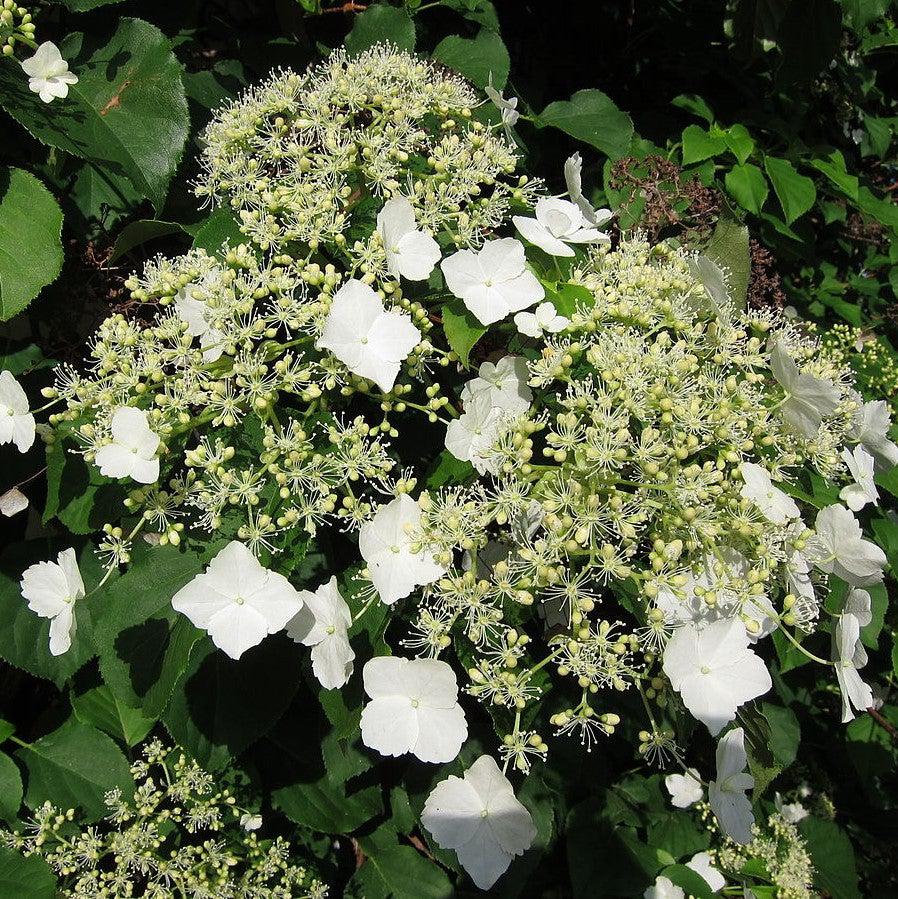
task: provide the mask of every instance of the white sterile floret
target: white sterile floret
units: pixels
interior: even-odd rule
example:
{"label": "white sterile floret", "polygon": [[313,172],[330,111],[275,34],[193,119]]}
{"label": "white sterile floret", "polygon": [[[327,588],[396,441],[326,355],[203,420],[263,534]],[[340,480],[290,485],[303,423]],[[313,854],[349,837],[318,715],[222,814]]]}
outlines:
{"label": "white sterile floret", "polygon": [[726,884],[726,880],[719,870],[713,866],[709,852],[701,852],[694,855],[690,860],[686,862],[686,866],[693,870],[703,878],[710,888],[712,892],[719,892]]}
{"label": "white sterile floret", "polygon": [[774,796],[774,803],[776,808],[783,820],[790,824],[797,824],[802,820],[809,816],[808,810],[799,802],[787,803],[783,802],[782,796],[777,792]]}
{"label": "white sterile floret", "polygon": [[853,720],[855,710],[861,712],[873,706],[872,690],[862,679],[858,671],[867,664],[867,655],[860,639],[860,629],[872,620],[870,593],[862,590],[852,590],[847,599],[843,612],[835,621],[832,638],[832,654],[837,678],[842,697],[842,723]]}
{"label": "white sterile floret", "polygon": [[716,753],[716,780],[709,782],[709,803],[724,834],[743,846],[751,842],[754,817],[746,791],[754,787],[754,779],[746,770],[748,761],[744,743],[744,732],[742,728],[736,728],[727,732],[718,743]]}
{"label": "white sterile floret", "polygon": [[29,404],[26,393],[19,383],[9,371],[3,370],[0,374],[0,444],[14,443],[19,451],[23,453],[28,451],[34,442],[36,432],[35,419],[29,411]]}
{"label": "white sterile floret", "polygon": [[465,403],[464,413],[448,424],[445,439],[445,446],[454,457],[462,461],[469,461],[480,474],[497,473],[500,460],[496,457],[490,458],[487,453],[499,436],[505,414],[501,408],[493,405],[492,398],[489,393],[482,393]]}
{"label": "white sterile floret", "polygon": [[386,393],[392,389],[403,361],[421,340],[421,333],[407,314],[393,310],[386,310],[380,297],[370,286],[356,279],[350,279],[334,295],[329,312],[316,346],[329,350],[353,373],[373,381]]}
{"label": "white sterile floret", "polygon": [[5,517],[11,517],[28,508],[29,501],[26,495],[20,491],[17,487],[13,487],[3,493],[0,497],[0,513]]}
{"label": "white sterile floret", "polygon": [[50,103],[54,98],[66,98],[70,86],[78,82],[78,76],[69,71],[68,62],[63,59],[59,50],[53,42],[47,41],[40,44],[33,56],[21,61],[21,67],[29,79],[29,90],[38,94],[44,103]]}
{"label": "white sterile floret", "polygon": [[834,574],[854,586],[864,586],[882,581],[882,570],[888,561],[880,546],[863,539],[862,528],[851,511],[839,504],[833,504],[819,511],[815,520],[816,545],[809,548],[808,556],[821,571]]}
{"label": "white sterile floret", "polygon": [[241,815],[239,820],[240,826],[247,832],[253,832],[261,828],[263,822],[262,815],[245,813]]}
{"label": "white sterile floret", "polygon": [[112,441],[99,447],[95,453],[95,461],[102,475],[113,478],[128,477],[139,483],[152,484],[158,480],[160,464],[156,454],[161,438],[150,428],[146,411],[132,407],[120,407],[113,412],[110,422]]}
{"label": "white sterile floret", "polygon": [[502,123],[509,138],[511,141],[511,128],[516,124],[520,117],[520,114],[517,110],[519,99],[513,96],[505,98],[501,92],[495,89],[492,80],[492,72],[490,72],[488,78],[488,82],[484,89],[488,97],[500,112]]}
{"label": "white sterile floret", "polygon": [[323,687],[329,689],[343,687],[352,673],[355,654],[350,645],[347,632],[352,622],[351,611],[339,591],[335,576],[314,592],[302,591],[298,594],[304,606],[287,625],[286,632],[294,641],[312,647],[311,656],[313,672]]}
{"label": "white sterile floret", "polygon": [[831,380],[818,378],[808,373],[802,373],[786,349],[781,340],[775,340],[770,347],[770,366],[775,378],[788,394],[780,406],[781,413],[790,426],[801,435],[810,438],[815,436],[824,418],[835,411],[840,401],[840,391]]}
{"label": "white sterile floret", "polygon": [[[877,467],[881,470],[887,470],[898,463],[898,446],[888,438],[891,422],[889,407],[884,400],[864,402],[854,415],[851,437],[866,448],[874,457]],[[860,395],[854,394],[857,401],[862,402]]]}
{"label": "white sterile floret", "polygon": [[578,151],[566,160],[564,167],[564,176],[567,189],[570,200],[575,203],[589,224],[596,227],[600,227],[608,222],[614,214],[608,208],[594,209],[582,192],[582,160]]}
{"label": "white sterile floret", "polygon": [[523,415],[529,409],[533,396],[527,384],[528,376],[527,360],[518,356],[505,356],[497,363],[483,362],[478,371],[478,377],[467,382],[461,393],[462,402],[467,404],[483,394],[488,395],[492,406],[499,408],[513,416]]}
{"label": "white sterile floret", "polygon": [[577,204],[563,199],[544,197],[537,201],[535,208],[535,218],[514,215],[513,222],[516,228],[527,241],[553,256],[571,257],[576,254],[569,244],[588,244],[610,240],[609,236],[590,224]]}
{"label": "white sterile floret", "polygon": [[21,581],[21,592],[31,610],[41,617],[50,619],[49,648],[52,655],[57,656],[63,654],[70,648],[72,638],[76,630],[74,607],[76,602],[85,596],[85,590],[74,549],[70,548],[60,552],[57,557],[57,562],[40,562],[31,566],[23,573]]}
{"label": "white sterile floret", "polygon": [[682,774],[677,773],[666,776],[664,780],[665,786],[670,794],[672,804],[678,808],[687,808],[700,801],[703,797],[703,789],[698,772],[695,768],[691,768]]}
{"label": "white sterile floret", "polygon": [[205,302],[191,296],[191,289],[196,287],[191,284],[179,290],[174,299],[174,307],[178,317],[188,326],[187,333],[198,339],[203,350],[203,358],[205,362],[213,362],[220,358],[224,351],[225,334],[210,326],[207,319],[209,308]]}
{"label": "white sterile floret", "polygon": [[853,450],[843,449],[842,458],[855,481],[841,490],[839,496],[853,512],[857,512],[870,502],[878,506],[879,495],[874,480],[874,457],[861,445],[857,445]]}
{"label": "white sterile floret", "polygon": [[440,660],[427,658],[411,659],[383,655],[367,661],[363,670],[364,689],[370,700],[363,710],[360,723],[362,742],[387,757],[411,753],[423,762],[444,763],[455,759],[468,734],[464,712],[458,702],[458,688],[455,674],[451,666]]}
{"label": "white sterile floret", "polygon": [[417,502],[405,493],[386,504],[381,506],[373,518],[361,527],[359,538],[360,553],[367,564],[370,578],[383,602],[389,605],[407,596],[417,587],[432,583],[445,574],[446,569],[435,562],[432,553],[415,545],[422,512]]}
{"label": "white sterile floret", "polygon": [[461,865],[480,889],[489,890],[507,869],[516,856],[521,855],[531,846],[537,832],[529,811],[516,797],[512,786],[491,756],[482,755],[466,770],[461,778],[453,775],[438,784],[429,795],[421,816],[422,822],[440,847],[454,850]]}
{"label": "white sterile floret", "polygon": [[525,311],[517,313],[514,317],[515,325],[520,333],[535,338],[540,338],[544,332],[555,334],[560,332],[570,324],[570,319],[558,314],[553,304],[549,302],[539,304],[533,313]]}
{"label": "white sterile floret", "polygon": [[448,288],[484,326],[503,320],[510,314],[530,307],[543,298],[546,293],[534,274],[527,269],[524,247],[518,240],[511,238],[485,241],[480,251],[464,249],[443,260],[440,265]]}
{"label": "white sterile floret", "polygon": [[196,576],[176,593],[172,600],[173,608],[184,615],[197,627],[207,632],[215,645],[233,659],[238,659],[249,649],[259,644],[268,635],[280,631],[295,617],[302,607],[300,595],[284,576],[263,567],[249,549],[239,541],[231,541],[211,561],[205,572]]}
{"label": "white sterile floret", "polygon": [[744,482],[740,495],[752,502],[771,523],[784,526],[790,519],[800,518],[800,511],[794,500],[774,485],[768,472],[762,467],[756,464],[746,462],[741,465],[741,472]]}
{"label": "white sterile floret", "polygon": [[643,892],[643,899],[685,899],[685,893],[683,889],[673,883],[667,876],[659,875],[656,878],[654,883]]}
{"label": "white sterile floret", "polygon": [[684,624],[675,631],[664,649],[663,668],[673,688],[679,692],[686,707],[693,716],[704,723],[712,735],[719,733],[725,725],[734,719],[739,706],[768,692],[772,686],[770,675],[762,660],[749,647],[749,638],[745,627],[739,619],[721,619],[701,628],[691,623]]}
{"label": "white sterile floret", "polygon": [[414,208],[406,197],[396,197],[387,201],[377,216],[376,229],[383,243],[388,272],[397,280],[401,276],[411,281],[422,281],[428,278],[441,256],[440,247],[432,236],[416,228]]}

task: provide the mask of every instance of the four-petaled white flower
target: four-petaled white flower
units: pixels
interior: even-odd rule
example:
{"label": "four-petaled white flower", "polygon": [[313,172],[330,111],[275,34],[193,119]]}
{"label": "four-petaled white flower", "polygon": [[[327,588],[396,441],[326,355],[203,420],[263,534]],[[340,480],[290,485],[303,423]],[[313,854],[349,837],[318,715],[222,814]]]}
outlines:
{"label": "four-petaled white flower", "polygon": [[78,76],[69,71],[68,64],[62,57],[60,51],[53,42],[47,41],[40,44],[33,56],[21,61],[21,67],[29,79],[29,90],[38,94],[44,103],[50,103],[55,98],[66,98],[70,86],[78,82]]}
{"label": "four-petaled white flower", "polygon": [[112,442],[100,446],[95,453],[95,461],[102,475],[113,478],[129,477],[138,483],[151,484],[158,481],[160,466],[156,453],[160,443],[160,437],[149,426],[147,413],[134,407],[120,407],[113,412],[110,423]]}
{"label": "four-petaled white flower", "polygon": [[800,510],[794,500],[774,485],[768,472],[762,467],[754,463],[745,462],[740,466],[744,484],[741,490],[741,496],[752,502],[771,523],[782,526],[791,519],[800,518]]}
{"label": "four-petaled white flower", "polygon": [[451,776],[437,784],[426,801],[421,817],[422,823],[442,848],[454,850],[460,863],[479,889],[489,890],[507,869],[516,856],[521,855],[531,846],[537,832],[529,811],[516,797],[512,786],[491,756],[482,755],[464,773],[463,777]]}
{"label": "four-petaled white flower", "polygon": [[13,442],[21,453],[26,453],[34,443],[36,431],[35,419],[29,411],[29,404],[26,393],[14,376],[6,369],[0,372],[0,445]]}
{"label": "four-petaled white flower", "polygon": [[673,633],[664,650],[663,668],[674,689],[679,692],[686,707],[693,716],[705,724],[712,735],[719,733],[726,724],[733,720],[740,705],[768,692],[772,686],[770,675],[762,660],[749,647],[749,638],[745,627],[739,619],[721,619],[701,628],[691,623],[684,624]]}
{"label": "four-petaled white flower", "polygon": [[356,279],[351,279],[342,285],[333,297],[331,307],[316,346],[329,350],[355,374],[373,381],[386,393],[392,389],[403,361],[421,340],[421,334],[408,315],[394,310],[386,310],[380,297],[370,286]]}
{"label": "four-petaled white flower", "polygon": [[554,306],[551,302],[540,303],[534,312],[521,311],[514,316],[514,322],[519,332],[527,336],[538,338],[542,336],[544,332],[555,334],[560,332],[570,324],[570,320],[558,314]]}
{"label": "four-petaled white flower", "polygon": [[676,773],[666,776],[664,780],[665,786],[670,794],[672,804],[678,808],[687,808],[700,801],[703,796],[703,790],[698,771],[691,767],[683,774]]}
{"label": "four-petaled white flower", "polygon": [[[889,407],[884,400],[863,403],[854,415],[851,437],[865,447],[874,457],[877,467],[881,470],[887,470],[898,463],[898,446],[888,438],[891,422]],[[863,402],[859,394],[854,394],[858,404]]]}
{"label": "four-petaled white flower", "polygon": [[72,638],[76,631],[74,604],[85,596],[85,590],[74,549],[70,548],[60,552],[57,557],[57,562],[40,562],[31,566],[23,573],[21,581],[21,592],[31,610],[41,617],[50,619],[49,644],[50,653],[55,656],[63,654],[70,648]]}
{"label": "four-petaled white flower", "polygon": [[179,318],[188,325],[187,332],[192,336],[199,339],[205,362],[213,362],[220,358],[224,351],[225,334],[210,325],[207,317],[209,312],[208,305],[203,301],[191,296],[191,290],[197,286],[190,284],[178,291],[174,300],[174,308]]}
{"label": "four-petaled white flower", "polygon": [[172,600],[173,608],[184,615],[197,627],[207,632],[215,645],[233,659],[238,659],[249,649],[259,644],[268,635],[281,630],[295,617],[302,607],[300,595],[283,575],[264,568],[245,544],[232,540],[211,561],[205,572],[196,576],[176,593]]}
{"label": "four-petaled white flower", "polygon": [[707,852],[701,852],[694,855],[685,865],[697,873],[703,878],[710,888],[712,892],[719,892],[726,884],[726,880],[719,870],[714,867],[711,862],[711,855]]}
{"label": "four-petaled white flower", "polygon": [[370,577],[382,601],[389,605],[407,596],[417,587],[429,584],[440,578],[446,571],[425,548],[415,546],[415,534],[420,522],[422,511],[417,502],[405,493],[386,504],[381,506],[371,521],[365,523],[360,529],[359,544],[361,554],[367,564]]}
{"label": "four-petaled white flower", "polygon": [[608,208],[594,209],[584,195],[582,189],[582,160],[578,151],[566,160],[564,167],[564,176],[569,197],[571,201],[575,203],[582,213],[585,220],[592,226],[600,227],[608,222],[614,214]]}
{"label": "four-petaled white flower", "polygon": [[667,877],[662,875],[658,875],[654,883],[643,892],[643,899],[685,899],[685,893],[683,889],[674,883]]}
{"label": "four-petaled white flower", "polygon": [[492,72],[490,72],[488,78],[488,83],[484,89],[486,94],[500,112],[501,116],[501,120],[509,140],[513,140],[511,130],[520,118],[520,114],[517,110],[519,99],[513,96],[506,99],[501,92],[495,89],[492,82]]}
{"label": "four-petaled white flower", "polygon": [[770,366],[775,378],[786,392],[786,397],[780,407],[783,416],[795,431],[809,438],[815,436],[825,416],[832,414],[840,403],[840,391],[831,380],[818,378],[808,373],[801,373],[797,365],[789,354],[781,340],[775,340],[770,347]]}
{"label": "four-petaled white flower", "polygon": [[718,743],[716,753],[716,780],[709,783],[709,803],[723,832],[736,842],[745,845],[752,841],[751,830],[754,820],[751,804],[745,793],[754,786],[754,779],[746,770],[748,760],[744,744],[744,732],[742,728],[736,728],[727,732]]}
{"label": "four-petaled white flower", "polygon": [[878,545],[863,539],[863,530],[852,512],[839,504],[833,504],[819,511],[815,520],[816,545],[810,547],[806,554],[821,571],[834,574],[853,586],[863,586],[881,581],[883,569],[887,561],[885,554]]}
{"label": "four-petaled white flower", "polygon": [[414,209],[407,198],[398,196],[386,202],[377,217],[376,229],[383,243],[388,271],[397,280],[401,276],[411,281],[422,281],[428,278],[441,256],[440,247],[432,236],[416,228]]}
{"label": "four-petaled white flower", "polygon": [[448,424],[445,439],[445,446],[454,457],[462,461],[469,461],[480,474],[490,473],[494,474],[498,472],[499,458],[489,456],[488,452],[499,436],[506,414],[500,407],[493,405],[490,393],[480,393],[465,404],[463,414]]}
{"label": "four-petaled white flower", "polygon": [[837,678],[842,696],[842,723],[855,719],[854,710],[864,711],[874,705],[872,690],[862,679],[858,671],[867,664],[867,655],[860,639],[860,629],[872,621],[871,598],[867,591],[855,589],[849,593],[842,613],[835,621],[832,638],[832,654]]}
{"label": "four-petaled white flower", "polygon": [[857,512],[870,502],[878,506],[879,493],[874,481],[874,458],[863,445],[857,445],[852,452],[846,448],[842,453],[842,458],[855,481],[841,490],[839,496],[853,512]]}
{"label": "four-petaled white flower", "polygon": [[467,382],[461,393],[462,402],[468,404],[481,395],[488,395],[492,406],[499,408],[513,416],[523,415],[529,408],[532,400],[532,393],[527,385],[528,375],[527,361],[521,356],[505,356],[496,364],[489,362],[482,363],[478,371],[478,377]]}
{"label": "four-petaled white flower", "polygon": [[557,198],[543,197],[537,201],[535,208],[535,218],[514,215],[513,222],[516,228],[527,241],[553,256],[571,257],[576,254],[569,244],[588,244],[610,240],[608,235],[589,223],[576,203]]}
{"label": "four-petaled white flower", "polygon": [[363,710],[360,723],[362,742],[387,757],[411,753],[423,762],[444,763],[455,759],[468,734],[464,712],[458,702],[458,688],[455,674],[451,666],[440,660],[427,658],[411,659],[382,655],[368,660],[363,669],[364,689],[370,699]]}
{"label": "four-petaled white flower", "polygon": [[483,325],[490,325],[505,318],[510,314],[530,307],[543,298],[546,293],[534,274],[527,269],[524,247],[518,240],[511,238],[485,241],[480,251],[464,249],[443,260],[440,265],[448,288]]}
{"label": "four-petaled white flower", "polygon": [[286,632],[295,641],[311,647],[312,671],[325,689],[334,689],[343,686],[348,680],[352,672],[355,655],[348,640],[347,632],[352,622],[351,611],[338,590],[336,576],[313,592],[303,590],[298,594],[304,606],[287,625]]}
{"label": "four-petaled white flower", "polygon": [[260,829],[263,822],[262,815],[245,813],[240,816],[240,826],[247,832],[252,832]]}

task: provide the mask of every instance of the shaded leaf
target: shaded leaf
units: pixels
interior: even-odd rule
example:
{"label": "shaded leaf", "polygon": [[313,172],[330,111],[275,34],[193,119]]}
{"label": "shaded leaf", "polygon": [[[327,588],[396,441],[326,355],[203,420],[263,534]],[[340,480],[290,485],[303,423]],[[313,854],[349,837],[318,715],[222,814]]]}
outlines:
{"label": "shaded leaf", "polygon": [[549,104],[535,120],[537,127],[556,127],[575,138],[595,147],[613,159],[623,156],[627,151],[634,133],[633,123],[628,114],[619,109],[609,97],[599,90],[589,89],[576,92],[569,101],[557,101]]}

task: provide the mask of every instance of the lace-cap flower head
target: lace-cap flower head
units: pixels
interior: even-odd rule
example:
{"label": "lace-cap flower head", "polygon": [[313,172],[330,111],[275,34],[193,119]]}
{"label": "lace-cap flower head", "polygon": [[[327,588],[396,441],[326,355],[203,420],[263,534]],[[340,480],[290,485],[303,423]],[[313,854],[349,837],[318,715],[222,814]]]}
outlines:
{"label": "lace-cap flower head", "polygon": [[518,231],[527,241],[553,256],[571,257],[576,254],[569,244],[587,244],[611,241],[607,234],[590,224],[577,204],[563,199],[544,197],[537,201],[535,208],[535,218],[520,216],[513,216],[513,222]]}
{"label": "lace-cap flower head", "polygon": [[383,602],[389,605],[409,595],[416,587],[430,584],[445,574],[446,569],[436,563],[431,553],[416,547],[414,533],[420,523],[422,511],[417,502],[405,493],[380,507],[372,520],[362,526],[359,537],[359,547],[363,558],[367,564],[371,580]]}
{"label": "lace-cap flower head", "polygon": [[101,474],[113,478],[128,477],[139,483],[152,484],[158,480],[160,465],[156,452],[160,443],[160,437],[150,429],[146,412],[133,407],[120,407],[113,412],[110,423],[112,442],[99,447],[94,455]]}
{"label": "lace-cap flower head", "polygon": [[704,723],[712,735],[719,733],[725,725],[734,719],[739,706],[768,692],[772,686],[770,675],[762,660],[749,647],[749,638],[743,623],[737,619],[721,619],[701,628],[692,623],[685,623],[675,631],[664,649],[663,668],[673,688],[679,692],[686,707],[693,716]]}
{"label": "lace-cap flower head", "polygon": [[515,857],[524,853],[532,844],[537,832],[529,811],[515,796],[513,788],[491,756],[482,755],[464,773],[463,777],[451,776],[437,785],[427,798],[421,817],[422,822],[441,848],[454,850],[461,865],[480,889],[489,890],[508,868]]}
{"label": "lace-cap flower head", "polygon": [[815,377],[808,373],[802,373],[789,354],[781,340],[774,340],[770,348],[770,366],[775,378],[786,392],[787,396],[780,408],[783,416],[792,428],[800,434],[809,438],[815,436],[825,416],[831,415],[840,403],[840,391],[832,381]]}
{"label": "lace-cap flower head", "polygon": [[26,569],[21,580],[21,592],[31,610],[41,617],[50,619],[49,648],[52,655],[59,656],[70,649],[72,638],[76,631],[74,608],[76,602],[85,596],[85,590],[74,549],[69,548],[59,553],[56,562],[39,562]]}
{"label": "lace-cap flower head", "polygon": [[197,627],[207,632],[215,645],[233,659],[238,659],[249,649],[259,644],[268,635],[283,629],[302,609],[301,596],[283,575],[264,568],[245,545],[237,541],[232,541],[213,558],[205,572],[196,576],[176,593],[172,600],[173,608],[184,615]]}
{"label": "lace-cap flower head", "polygon": [[449,290],[461,299],[470,312],[484,325],[489,325],[504,319],[510,314],[528,308],[543,298],[546,293],[535,275],[526,268],[524,245],[512,238],[486,241],[479,251],[464,249],[443,260],[441,266]]}
{"label": "lace-cap flower head", "polygon": [[416,229],[414,209],[406,197],[396,197],[387,201],[377,216],[376,229],[382,240],[389,272],[397,280],[401,276],[410,281],[422,281],[428,278],[441,256],[440,247],[431,235]]}
{"label": "lace-cap flower head", "polygon": [[753,503],[770,522],[777,525],[785,525],[790,519],[800,518],[800,511],[794,500],[774,485],[768,472],[762,467],[756,464],[746,462],[741,465],[741,472],[744,482],[741,495]]}
{"label": "lace-cap flower head", "polygon": [[685,774],[676,773],[666,776],[664,780],[665,786],[670,794],[672,804],[678,808],[688,808],[703,799],[703,790],[698,771],[691,767]]}
{"label": "lace-cap flower head", "polygon": [[862,528],[851,511],[837,503],[819,510],[815,521],[816,543],[810,556],[818,568],[827,573],[832,573],[854,586],[863,586],[881,581],[883,568],[887,563],[886,556],[880,547],[870,541],[864,540]]}
{"label": "lace-cap flower head", "polygon": [[383,301],[370,286],[355,278],[346,282],[335,294],[317,346],[329,350],[355,374],[373,381],[386,393],[392,389],[403,361],[421,340],[421,334],[407,314],[385,309]]}
{"label": "lace-cap flower head", "polygon": [[455,673],[447,663],[434,659],[411,659],[381,655],[368,661],[363,668],[364,689],[371,701],[366,704],[361,717],[361,735],[364,744],[386,756],[396,756],[410,752],[423,762],[440,763],[452,761],[458,754],[468,732],[464,713],[458,702],[458,689]]}
{"label": "lace-cap flower head", "polygon": [[724,833],[736,842],[744,845],[752,841],[751,830],[754,820],[751,804],[745,793],[754,786],[754,778],[746,771],[748,760],[744,745],[744,732],[742,728],[736,728],[727,732],[719,741],[716,752],[716,780],[709,783],[709,803]]}
{"label": "lace-cap flower head", "polygon": [[3,370],[0,374],[0,445],[13,442],[21,453],[27,452],[33,444],[36,432],[35,419],[29,411],[29,403],[26,393],[19,383],[9,371]]}
{"label": "lace-cap flower head", "polygon": [[21,61],[21,67],[29,79],[29,90],[38,94],[44,103],[50,103],[54,98],[66,98],[70,86],[78,82],[78,76],[69,71],[68,64],[54,43],[47,41],[40,44],[33,56]]}
{"label": "lace-cap flower head", "polygon": [[348,680],[352,672],[355,655],[348,640],[347,632],[352,622],[351,611],[338,590],[336,577],[332,577],[329,582],[319,587],[315,592],[302,591],[298,594],[304,606],[287,625],[286,632],[294,641],[312,647],[311,655],[313,672],[324,688],[333,689],[343,686]]}

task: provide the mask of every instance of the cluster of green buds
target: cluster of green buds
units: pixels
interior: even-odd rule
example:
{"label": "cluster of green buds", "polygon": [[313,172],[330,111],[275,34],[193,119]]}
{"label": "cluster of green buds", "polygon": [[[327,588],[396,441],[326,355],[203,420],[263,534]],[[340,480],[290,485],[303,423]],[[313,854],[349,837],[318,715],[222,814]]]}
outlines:
{"label": "cluster of green buds", "polygon": [[2,7],[0,7],[0,42],[2,42],[2,53],[6,56],[12,56],[17,42],[32,48],[36,47],[35,36],[35,25],[32,19],[32,15],[28,8],[19,5],[13,0],[2,0]]}

